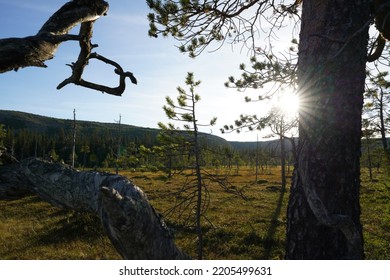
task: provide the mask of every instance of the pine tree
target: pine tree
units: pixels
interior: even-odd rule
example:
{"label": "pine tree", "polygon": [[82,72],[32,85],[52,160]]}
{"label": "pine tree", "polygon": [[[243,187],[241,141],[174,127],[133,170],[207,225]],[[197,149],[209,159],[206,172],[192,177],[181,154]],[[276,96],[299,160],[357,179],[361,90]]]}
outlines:
{"label": "pine tree", "polygon": [[374,76],[369,73],[369,84],[368,88],[365,93],[365,104],[364,108],[365,114],[365,119],[371,123],[375,133],[379,133],[383,148],[386,158],[387,164],[390,164],[390,148],[388,142],[387,136],[387,132],[389,128],[390,114],[390,106],[388,105],[390,100],[390,82],[385,78],[388,76],[388,72],[381,72]]}
{"label": "pine tree", "polygon": [[3,142],[6,136],[6,132],[4,128],[4,125],[2,124],[0,124],[0,165],[2,165],[1,157],[2,155],[5,151],[4,143]]}
{"label": "pine tree", "polygon": [[[286,259],[314,259],[363,258],[363,238],[360,220],[359,190],[361,134],[361,120],[369,34],[368,31],[372,18],[369,0],[324,1],[304,0],[289,5],[282,1],[200,1],[175,1],[147,0],[148,5],[154,11],[149,15],[150,27],[149,34],[154,37],[171,35],[181,42],[180,50],[187,53],[192,57],[199,55],[208,47],[219,49],[225,42],[242,43],[253,56],[251,61],[254,71],[246,71],[245,66],[241,67],[244,72],[244,85],[238,84],[244,88],[250,87],[258,89],[269,83],[277,89],[279,85],[296,84],[302,104],[299,114],[299,140],[293,181],[290,195],[288,213]],[[274,49],[275,32],[287,25],[287,18],[290,22],[301,22],[299,41],[296,56],[284,53],[278,55],[279,50]],[[269,40],[269,46],[258,46],[258,34],[264,35],[264,21],[270,26],[266,35]],[[230,79],[231,83],[235,84],[236,79]],[[375,25],[382,28],[384,24]],[[268,97],[260,96],[260,100]]]}
{"label": "pine tree", "polygon": [[195,209],[196,228],[198,240],[197,257],[203,259],[203,243],[202,220],[208,201],[208,194],[207,187],[203,180],[203,174],[201,169],[202,159],[202,148],[199,139],[199,127],[202,126],[214,125],[216,121],[215,117],[206,125],[199,123],[197,117],[196,105],[200,100],[199,94],[195,93],[195,88],[199,86],[202,81],[194,81],[194,73],[188,72],[185,82],[189,88],[188,92],[180,87],[176,88],[179,94],[175,102],[171,97],[166,97],[167,104],[163,108],[168,118],[173,121],[184,123],[183,130],[176,128],[174,124],[170,123],[166,125],[160,122],[159,127],[163,130],[165,134],[178,135],[177,137],[172,137],[172,144],[179,144],[179,146],[187,146],[190,148],[189,152],[195,159],[192,167],[194,171],[194,179],[186,183],[182,190],[188,194],[184,202],[178,203],[181,205],[186,205],[186,209],[190,216],[193,209]]}

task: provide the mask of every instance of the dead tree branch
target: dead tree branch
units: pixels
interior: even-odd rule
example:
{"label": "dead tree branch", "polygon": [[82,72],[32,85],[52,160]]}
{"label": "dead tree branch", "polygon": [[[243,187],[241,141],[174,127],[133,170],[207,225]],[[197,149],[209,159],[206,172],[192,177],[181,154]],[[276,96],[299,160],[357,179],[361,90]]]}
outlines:
{"label": "dead tree branch", "polygon": [[[51,16],[38,32],[36,35],[20,38],[12,38],[0,39],[0,74],[9,71],[31,66],[42,67],[47,67],[46,61],[52,59],[60,44],[66,41],[79,41],[80,47],[80,53],[76,62],[71,65],[72,71],[72,75],[56,88],[59,89],[70,83],[121,97],[125,89],[125,78],[129,77],[132,83],[138,83],[131,72],[124,72],[121,66],[117,63],[95,53],[91,53],[92,49],[98,45],[92,45],[91,41],[93,30],[93,23],[99,18],[106,15],[109,7],[108,2],[101,0],[74,0],[67,3]],[[95,58],[115,66],[115,72],[119,77],[119,86],[113,88],[89,82],[82,79],[83,72],[88,63],[90,58]],[[80,24],[80,30],[78,35],[67,34],[71,29]]]}

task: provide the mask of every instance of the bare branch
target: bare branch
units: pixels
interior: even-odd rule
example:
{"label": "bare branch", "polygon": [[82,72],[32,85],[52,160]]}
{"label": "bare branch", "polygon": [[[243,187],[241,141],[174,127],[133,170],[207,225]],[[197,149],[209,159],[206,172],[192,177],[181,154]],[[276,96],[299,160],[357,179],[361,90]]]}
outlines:
{"label": "bare branch", "polygon": [[[91,54],[92,49],[98,45],[92,45],[91,41],[94,21],[107,14],[109,6],[107,2],[103,0],[73,0],[65,4],[49,18],[36,35],[23,38],[12,38],[0,39],[0,73],[2,73],[30,66],[42,67],[46,67],[45,61],[52,59],[60,43],[72,40],[77,40],[80,44],[80,53],[77,61],[71,65],[72,71],[72,76],[61,83],[57,88],[59,89],[70,83],[119,96],[125,91],[125,78],[129,77],[133,84],[138,83],[131,72],[124,72],[119,64],[102,56],[95,54]],[[119,86],[114,88],[89,82],[82,79],[82,75],[85,67],[91,58],[98,59],[115,67],[115,73],[119,75]],[[79,35],[68,34],[69,31],[78,24],[81,24]]]}
{"label": "bare branch", "polygon": [[[125,72],[119,64],[96,53],[91,53],[92,49],[96,46],[91,43],[92,34],[93,30],[93,21],[89,21],[81,24],[79,37],[84,39],[80,41],[80,53],[77,61],[70,66],[72,69],[72,75],[57,86],[57,89],[60,89],[70,83],[99,91],[118,96],[121,96],[125,89],[125,78],[129,77],[133,84],[137,84],[137,80],[131,72]],[[116,68],[115,72],[119,77],[119,86],[114,88],[98,84],[83,80],[82,77],[85,68],[88,64],[90,59],[97,59],[106,63],[112,65]]]}

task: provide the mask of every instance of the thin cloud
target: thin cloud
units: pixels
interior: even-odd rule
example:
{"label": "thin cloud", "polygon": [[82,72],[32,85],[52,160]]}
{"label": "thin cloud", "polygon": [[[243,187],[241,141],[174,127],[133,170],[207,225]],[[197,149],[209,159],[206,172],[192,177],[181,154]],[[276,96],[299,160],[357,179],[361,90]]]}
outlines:
{"label": "thin cloud", "polygon": [[111,20],[119,21],[123,24],[128,24],[140,26],[147,26],[149,25],[146,14],[144,15],[136,14],[138,15],[126,14],[113,13],[109,15]]}

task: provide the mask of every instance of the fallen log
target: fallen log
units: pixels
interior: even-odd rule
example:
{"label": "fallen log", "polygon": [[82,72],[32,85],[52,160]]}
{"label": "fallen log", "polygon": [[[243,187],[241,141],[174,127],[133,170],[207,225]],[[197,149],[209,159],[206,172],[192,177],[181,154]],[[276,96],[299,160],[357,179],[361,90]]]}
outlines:
{"label": "fallen log", "polygon": [[150,204],[145,193],[124,176],[92,171],[78,171],[66,165],[49,161],[32,158],[0,167],[0,199],[15,199],[27,194],[36,193],[44,200],[55,206],[74,210],[80,212],[89,212],[97,214],[109,238],[116,249],[124,259],[188,259],[190,258],[175,245],[172,232],[166,225],[161,217]]}

